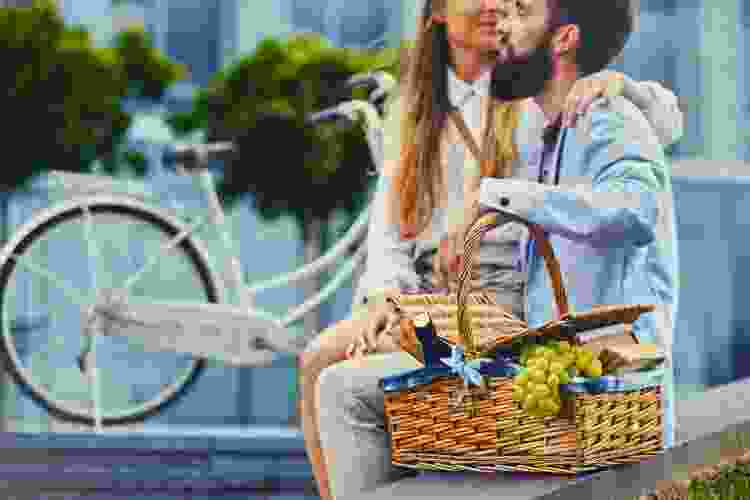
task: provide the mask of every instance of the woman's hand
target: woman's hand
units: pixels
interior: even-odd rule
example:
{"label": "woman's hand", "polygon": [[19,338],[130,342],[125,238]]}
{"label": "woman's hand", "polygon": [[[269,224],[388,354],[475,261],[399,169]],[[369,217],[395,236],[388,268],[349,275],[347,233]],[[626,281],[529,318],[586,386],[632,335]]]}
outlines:
{"label": "woman's hand", "polygon": [[367,354],[382,350],[378,347],[388,347],[381,340],[381,334],[390,330],[399,324],[401,318],[401,314],[392,302],[383,302],[374,307],[372,311],[369,315],[369,320],[365,328],[354,342],[348,348],[346,354],[347,359],[359,358]]}
{"label": "woman's hand", "polygon": [[625,74],[610,70],[604,70],[579,80],[575,82],[568,95],[565,102],[563,118],[563,126],[568,127],[574,127],[579,116],[583,115],[588,109],[592,102],[599,97],[612,97],[623,94],[625,82]]}

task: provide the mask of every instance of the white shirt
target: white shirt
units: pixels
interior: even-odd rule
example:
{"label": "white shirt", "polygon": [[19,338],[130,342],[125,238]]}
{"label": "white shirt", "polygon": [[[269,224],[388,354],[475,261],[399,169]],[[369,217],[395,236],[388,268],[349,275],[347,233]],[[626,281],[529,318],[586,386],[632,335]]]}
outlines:
{"label": "white shirt", "polygon": [[474,83],[469,83],[459,79],[452,68],[448,69],[448,95],[451,103],[459,109],[467,125],[473,134],[477,144],[481,144],[481,129],[483,97],[488,98],[490,85],[491,72],[487,69]]}

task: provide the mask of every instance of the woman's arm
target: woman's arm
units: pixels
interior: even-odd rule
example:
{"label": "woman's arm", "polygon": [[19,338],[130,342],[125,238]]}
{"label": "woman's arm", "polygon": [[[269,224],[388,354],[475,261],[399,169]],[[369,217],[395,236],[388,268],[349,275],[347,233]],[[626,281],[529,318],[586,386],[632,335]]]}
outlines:
{"label": "woman's arm", "polygon": [[365,270],[355,295],[353,305],[358,306],[364,303],[366,297],[380,294],[386,291],[395,292],[407,287],[416,287],[420,281],[414,267],[415,240],[402,240],[398,225],[393,223],[388,216],[390,208],[391,193],[400,155],[400,108],[398,99],[394,99],[389,107],[385,122],[384,147],[384,162],[373,201],[370,206],[370,217],[366,243],[367,251]]}
{"label": "woman's arm", "polygon": [[662,145],[669,146],[680,140],[684,133],[683,124],[684,116],[678,105],[678,99],[674,93],[655,81],[636,81],[624,74],[623,95],[642,111],[648,121],[652,126]]}
{"label": "woman's arm", "polygon": [[674,93],[667,89],[657,82],[651,81],[642,82],[634,80],[620,72],[609,70],[604,70],[580,79],[572,87],[566,99],[565,110],[565,125],[569,127],[575,126],[578,115],[585,113],[596,98],[603,97],[614,97],[620,95],[624,97],[636,106],[644,115],[656,134],[663,147],[672,145],[681,139],[683,135],[683,114],[679,108],[678,101]]}
{"label": "woman's arm", "polygon": [[391,176],[381,175],[376,193],[370,208],[370,219],[366,242],[367,248],[367,254],[364,273],[361,278],[353,303],[356,306],[364,304],[366,298],[381,294],[385,292],[397,292],[403,288],[414,287],[418,285],[419,279],[414,268],[413,257],[416,242],[401,239],[399,228],[387,220],[386,213],[386,203],[390,197],[388,192],[391,188]]}

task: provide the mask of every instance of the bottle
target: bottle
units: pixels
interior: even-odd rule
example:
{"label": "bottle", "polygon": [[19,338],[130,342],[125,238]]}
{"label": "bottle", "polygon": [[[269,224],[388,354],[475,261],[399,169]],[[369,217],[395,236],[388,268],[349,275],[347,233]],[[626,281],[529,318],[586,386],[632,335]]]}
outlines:
{"label": "bottle", "polygon": [[435,328],[430,316],[426,311],[417,315],[413,320],[416,336],[421,345],[426,366],[441,364],[440,358],[450,357],[452,352],[451,344],[445,339],[437,335]]}

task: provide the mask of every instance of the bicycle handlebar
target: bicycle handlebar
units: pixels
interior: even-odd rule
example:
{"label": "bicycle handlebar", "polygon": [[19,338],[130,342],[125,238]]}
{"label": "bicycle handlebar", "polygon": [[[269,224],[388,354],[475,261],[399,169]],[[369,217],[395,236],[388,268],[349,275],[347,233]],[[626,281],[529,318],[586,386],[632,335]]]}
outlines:
{"label": "bicycle handlebar", "polygon": [[[346,87],[350,89],[363,86],[368,87],[369,101],[350,100],[330,108],[308,115],[306,122],[311,125],[328,121],[335,121],[343,119],[355,121],[358,116],[364,118],[367,129],[371,135],[381,127],[380,117],[383,113],[382,104],[388,94],[396,85],[396,81],[389,73],[382,71],[373,71],[352,76],[346,83]],[[235,151],[236,147],[235,143],[229,141],[204,144],[187,144],[168,146],[162,154],[162,165],[169,170],[178,170],[182,168],[189,170],[206,168],[209,159],[216,158]],[[374,144],[370,144],[370,149],[374,156],[378,156],[378,151],[372,151]],[[368,142],[372,143],[376,139],[368,138]]]}
{"label": "bicycle handlebar", "polygon": [[209,159],[217,157],[224,154],[234,152],[235,146],[233,142],[215,142],[217,143],[199,144],[183,144],[173,145],[166,148],[162,156],[162,162],[165,168],[172,170],[176,170],[178,166],[182,166],[187,169],[198,168],[205,165]]}

